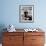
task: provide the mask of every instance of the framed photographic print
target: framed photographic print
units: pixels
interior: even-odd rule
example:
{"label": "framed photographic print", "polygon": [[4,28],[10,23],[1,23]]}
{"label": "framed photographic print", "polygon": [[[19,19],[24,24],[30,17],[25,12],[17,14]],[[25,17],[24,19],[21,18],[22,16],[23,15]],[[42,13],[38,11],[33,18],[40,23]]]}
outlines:
{"label": "framed photographic print", "polygon": [[34,20],[34,5],[19,5],[19,21],[22,22],[28,23],[29,22],[33,22]]}

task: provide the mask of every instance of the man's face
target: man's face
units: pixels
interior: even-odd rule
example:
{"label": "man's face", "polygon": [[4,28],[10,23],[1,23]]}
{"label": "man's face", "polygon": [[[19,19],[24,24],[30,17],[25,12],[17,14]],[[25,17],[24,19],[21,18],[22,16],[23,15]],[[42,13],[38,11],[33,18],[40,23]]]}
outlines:
{"label": "man's face", "polygon": [[28,15],[28,12],[24,12],[25,15]]}

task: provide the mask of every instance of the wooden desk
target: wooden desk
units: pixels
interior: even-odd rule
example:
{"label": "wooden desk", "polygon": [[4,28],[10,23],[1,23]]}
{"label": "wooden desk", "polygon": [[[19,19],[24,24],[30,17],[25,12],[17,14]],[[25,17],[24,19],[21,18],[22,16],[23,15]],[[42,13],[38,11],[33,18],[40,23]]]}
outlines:
{"label": "wooden desk", "polygon": [[44,43],[45,39],[44,41],[45,37],[44,38],[45,34],[44,32],[3,32],[3,40],[2,45],[5,46],[44,46]]}

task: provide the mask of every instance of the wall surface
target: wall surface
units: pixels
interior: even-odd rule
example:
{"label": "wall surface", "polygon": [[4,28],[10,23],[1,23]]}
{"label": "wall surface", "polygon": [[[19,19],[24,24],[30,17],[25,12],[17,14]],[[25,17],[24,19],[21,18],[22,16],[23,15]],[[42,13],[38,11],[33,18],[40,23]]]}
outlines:
{"label": "wall surface", "polygon": [[[34,0],[36,1],[32,0],[22,0],[24,1],[20,0],[0,0],[0,6],[1,4],[0,8],[1,6],[0,13],[1,11],[0,18],[0,26],[2,23],[2,26],[6,26],[10,24],[12,24],[17,28],[29,28],[34,27],[32,28],[37,27],[39,27],[46,28],[46,7],[45,3],[46,5],[46,0]],[[19,5],[34,5],[34,23],[20,23],[19,20]]]}
{"label": "wall surface", "polygon": [[[0,0],[0,31],[3,31],[1,29],[8,26],[9,24],[13,24],[15,27],[16,28],[24,29],[25,28],[38,28],[36,27],[42,28],[46,33],[46,0]],[[19,5],[34,5],[34,22],[32,23],[20,23],[19,20]]]}

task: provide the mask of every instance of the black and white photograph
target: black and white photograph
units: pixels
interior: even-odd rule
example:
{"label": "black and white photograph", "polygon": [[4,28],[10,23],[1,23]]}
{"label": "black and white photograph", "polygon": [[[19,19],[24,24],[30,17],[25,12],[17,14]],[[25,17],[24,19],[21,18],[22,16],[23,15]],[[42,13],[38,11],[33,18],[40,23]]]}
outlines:
{"label": "black and white photograph", "polygon": [[33,22],[34,20],[34,5],[19,5],[19,20],[20,22],[24,22],[28,23],[29,22]]}

